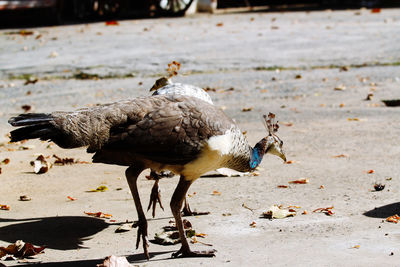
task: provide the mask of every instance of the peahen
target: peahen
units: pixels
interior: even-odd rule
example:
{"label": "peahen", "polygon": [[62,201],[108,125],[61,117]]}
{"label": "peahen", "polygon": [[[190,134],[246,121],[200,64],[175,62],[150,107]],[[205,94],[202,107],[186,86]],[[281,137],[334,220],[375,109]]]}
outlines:
{"label": "peahen", "polygon": [[[171,79],[172,78],[162,77],[155,82],[150,91],[154,91],[152,95],[183,95],[196,97],[209,103],[213,104],[212,100],[209,94],[203,89],[199,87],[188,84],[177,83],[173,83]],[[159,173],[151,169],[150,175],[145,177],[155,181],[151,192],[149,204],[147,210],[149,210],[152,206],[152,213],[153,219],[155,216],[155,212],[157,201],[163,211],[164,209],[161,200],[161,195],[159,185],[159,180],[165,177],[169,178],[174,176],[173,172],[167,171],[163,171]],[[202,212],[192,211],[188,202],[187,198],[185,198],[182,213],[184,216],[188,216],[203,215],[209,214],[209,212]]]}
{"label": "peahen", "polygon": [[279,126],[273,122],[274,115],[270,114],[266,122],[269,133],[253,147],[251,147],[237,125],[218,108],[197,98],[178,95],[161,95],[157,96],[136,98],[78,110],[73,112],[29,113],[10,118],[8,123],[19,128],[11,131],[11,142],[29,139],[51,140],[63,148],[73,148],[87,146],[87,153],[94,153],[93,162],[122,165],[128,167],[125,173],[138,212],[136,249],[142,238],[145,257],[149,260],[147,234],[147,221],[141,203],[137,186],[137,178],[142,171],[148,168],[158,171],[169,170],[181,176],[171,199],[170,205],[182,243],[180,250],[172,254],[173,257],[213,257],[215,251],[196,252],[191,250],[185,236],[180,210],[186,194],[191,184],[202,174],[208,171],[223,167],[245,172],[254,170],[261,162],[265,153],[275,154],[285,160],[285,156],[282,150],[283,143],[275,134]]}

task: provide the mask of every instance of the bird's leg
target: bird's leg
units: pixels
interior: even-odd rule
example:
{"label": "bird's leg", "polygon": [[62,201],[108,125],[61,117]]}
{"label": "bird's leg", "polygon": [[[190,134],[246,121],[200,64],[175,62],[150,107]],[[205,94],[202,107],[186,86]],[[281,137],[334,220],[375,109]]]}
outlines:
{"label": "bird's leg", "polygon": [[177,229],[178,229],[181,242],[181,248],[176,252],[172,254],[172,258],[181,257],[215,257],[215,250],[207,251],[191,251],[185,233],[181,216],[181,208],[186,194],[192,182],[185,180],[184,176],[181,176],[178,184],[173,194],[170,205],[173,214],[175,219]]}
{"label": "bird's leg", "polygon": [[146,258],[149,259],[148,247],[147,234],[147,222],[141,203],[139,193],[137,187],[137,179],[140,173],[143,171],[144,167],[142,166],[130,166],[126,171],[126,177],[133,197],[138,215],[138,221],[134,223],[134,227],[138,227],[136,246],[136,249],[138,249],[141,237],[142,238],[143,244],[144,253]]}
{"label": "bird's leg", "polygon": [[155,181],[154,185],[153,185],[150,197],[149,206],[148,204],[147,212],[152,206],[152,213],[153,219],[155,216],[155,211],[157,202],[158,202],[162,210],[164,210],[161,200],[161,198],[159,186],[159,181],[161,177],[154,171],[152,170],[150,174],[150,175]]}
{"label": "bird's leg", "polygon": [[211,213],[209,212],[200,212],[192,211],[187,200],[187,197],[185,197],[184,204],[184,206],[182,210],[182,215],[185,216],[192,216],[207,215]]}

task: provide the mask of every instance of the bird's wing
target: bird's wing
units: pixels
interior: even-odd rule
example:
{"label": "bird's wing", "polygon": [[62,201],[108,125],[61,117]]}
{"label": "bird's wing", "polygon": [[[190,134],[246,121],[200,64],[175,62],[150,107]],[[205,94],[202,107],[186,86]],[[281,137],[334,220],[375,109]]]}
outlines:
{"label": "bird's wing", "polygon": [[144,116],[140,121],[134,122],[129,121],[125,124],[112,127],[110,131],[110,138],[103,148],[106,150],[121,150],[130,151],[147,159],[166,164],[183,164],[195,159],[208,139],[213,136],[222,134],[232,126],[233,121],[229,118],[219,109],[212,105],[193,97],[179,96],[174,95],[170,96],[156,96],[163,100],[159,102],[159,106],[155,107]]}

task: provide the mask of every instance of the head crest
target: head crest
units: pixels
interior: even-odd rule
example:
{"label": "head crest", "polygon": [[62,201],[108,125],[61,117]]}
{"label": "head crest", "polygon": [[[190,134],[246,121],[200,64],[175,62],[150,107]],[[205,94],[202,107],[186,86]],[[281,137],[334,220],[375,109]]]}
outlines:
{"label": "head crest", "polygon": [[268,131],[269,133],[269,135],[273,135],[277,132],[279,128],[278,121],[275,124],[275,114],[271,113],[269,113],[267,117],[267,115],[263,115],[264,121],[264,125]]}

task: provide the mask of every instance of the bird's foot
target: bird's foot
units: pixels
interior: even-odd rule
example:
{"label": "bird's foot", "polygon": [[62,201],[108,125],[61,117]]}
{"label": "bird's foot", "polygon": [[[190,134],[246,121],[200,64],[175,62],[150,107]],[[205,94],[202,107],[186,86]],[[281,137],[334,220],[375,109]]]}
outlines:
{"label": "bird's foot", "polygon": [[138,249],[140,243],[140,239],[142,238],[143,244],[144,254],[147,260],[149,260],[149,256],[148,249],[149,245],[147,235],[147,221],[145,218],[144,220],[140,220],[135,222],[133,225],[134,228],[138,227],[136,245],[136,249]]}
{"label": "bird's foot", "polygon": [[211,213],[209,212],[200,212],[192,211],[189,205],[189,204],[185,198],[185,203],[183,208],[182,211],[182,215],[185,216],[192,216],[207,215]]}
{"label": "bird's foot", "polygon": [[215,252],[217,252],[217,251],[213,249],[214,250],[196,251],[191,251],[190,248],[185,248],[182,246],[178,251],[172,254],[172,258],[176,258],[195,257],[216,257]]}
{"label": "bird's foot", "polygon": [[158,184],[159,180],[155,180],[155,182],[152,189],[150,197],[150,199],[147,211],[152,207],[152,214],[153,218],[155,217],[155,213],[156,207],[157,202],[158,202],[162,210],[164,210],[161,200],[161,196],[159,186]]}

